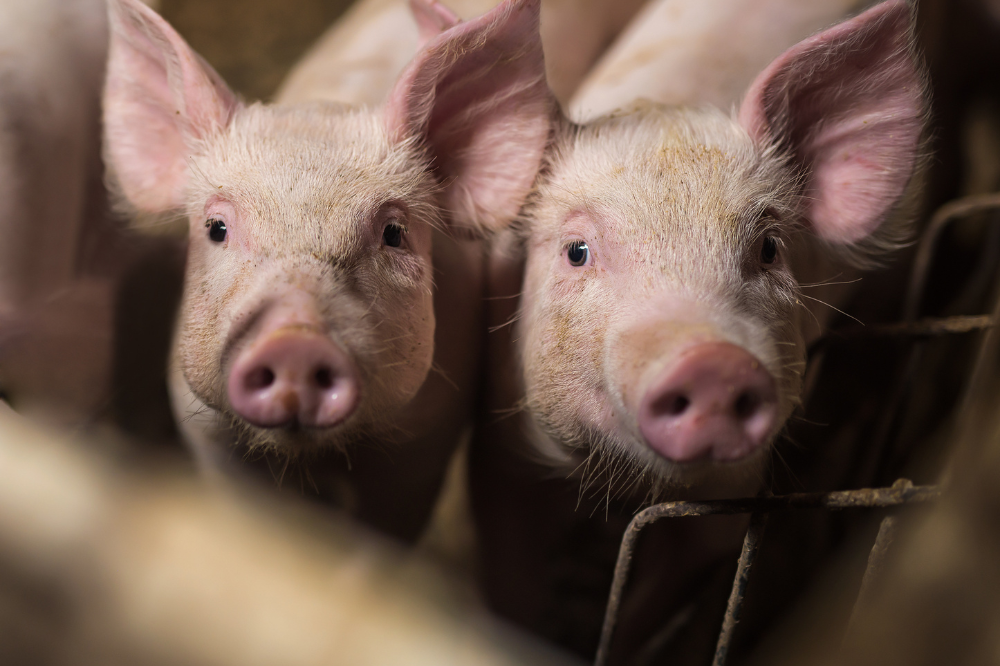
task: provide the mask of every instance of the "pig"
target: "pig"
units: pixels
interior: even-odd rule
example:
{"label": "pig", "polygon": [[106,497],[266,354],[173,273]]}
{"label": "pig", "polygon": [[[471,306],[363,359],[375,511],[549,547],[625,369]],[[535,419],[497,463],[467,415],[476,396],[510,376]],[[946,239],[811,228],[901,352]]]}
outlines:
{"label": "pig", "polygon": [[726,110],[739,103],[749,81],[787,47],[872,4],[874,0],[712,0],[696,3],[685,0],[655,0],[647,4],[623,34],[595,65],[574,95],[568,112],[570,117],[582,122],[615,111],[621,103],[641,98],[669,105],[709,104]]}
{"label": "pig", "polygon": [[[499,613],[581,654],[593,656],[621,537],[633,514],[651,501],[751,496],[762,487],[775,441],[800,398],[806,343],[820,332],[827,314],[803,294],[800,286],[863,266],[899,244],[906,232],[908,192],[920,161],[927,104],[922,68],[913,46],[913,18],[904,0],[890,0],[792,46],[759,72],[733,116],[708,105],[672,106],[642,100],[581,124],[559,119],[540,180],[517,224],[500,231],[490,259],[490,324],[485,408],[470,451],[469,486],[477,531],[480,579],[487,599]],[[633,566],[607,663],[630,663],[650,657],[667,638],[658,633],[678,610],[687,613],[722,562],[734,563],[747,520],[740,517],[716,517],[692,522],[662,522],[646,530]],[[721,610],[707,629],[710,644],[718,630]]]}
{"label": "pig", "polygon": [[162,18],[134,0],[111,0],[111,49],[104,97],[105,157],[123,208],[144,219],[186,217],[189,233],[185,285],[171,353],[170,393],[182,434],[209,475],[271,474],[275,485],[289,484],[401,540],[414,540],[425,523],[448,459],[471,416],[477,380],[482,288],[481,249],[471,238],[517,213],[541,162],[553,115],[540,48],[523,50],[520,35],[537,31],[538,1],[508,0],[479,19],[458,25],[429,40],[403,72],[382,105],[374,109],[318,100],[272,105],[243,103]]}
{"label": "pig", "polygon": [[[457,23],[460,17],[466,19],[483,14],[497,5],[497,0],[459,0],[445,5],[435,0],[364,0],[354,5],[346,16],[327,32],[290,74],[279,91],[278,99],[290,102],[316,98],[377,106],[396,77],[406,65],[421,40]],[[541,21],[548,82],[558,100],[565,105],[596,61],[647,0],[542,0]]]}
{"label": "pig", "polygon": [[0,194],[0,382],[0,394],[21,413],[38,415],[76,428],[104,417],[113,398],[114,334],[118,284],[125,263],[121,249],[129,249],[107,212],[100,157],[100,99],[107,46],[106,10],[104,0],[9,0],[0,6]]}

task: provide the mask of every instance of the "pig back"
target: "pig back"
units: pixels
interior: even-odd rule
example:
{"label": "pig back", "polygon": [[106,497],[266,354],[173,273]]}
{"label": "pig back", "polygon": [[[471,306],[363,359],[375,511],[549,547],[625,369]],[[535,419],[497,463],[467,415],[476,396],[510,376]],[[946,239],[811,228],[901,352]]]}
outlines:
{"label": "pig back", "polygon": [[812,34],[874,3],[869,0],[652,0],[607,51],[580,86],[569,105],[571,118],[581,121],[603,115],[641,98],[669,105],[695,105],[710,104],[726,110],[738,104],[753,78],[769,63],[786,49]]}
{"label": "pig back", "polygon": [[[318,99],[375,106],[380,104],[396,79],[417,50],[419,42],[418,30],[406,0],[362,0],[355,4],[345,17],[329,29],[290,74],[278,92],[278,101],[287,103]],[[548,82],[559,101],[565,104],[594,64],[647,0],[543,0],[541,26]],[[498,4],[498,0],[452,0],[442,3],[464,20],[484,14]]]}

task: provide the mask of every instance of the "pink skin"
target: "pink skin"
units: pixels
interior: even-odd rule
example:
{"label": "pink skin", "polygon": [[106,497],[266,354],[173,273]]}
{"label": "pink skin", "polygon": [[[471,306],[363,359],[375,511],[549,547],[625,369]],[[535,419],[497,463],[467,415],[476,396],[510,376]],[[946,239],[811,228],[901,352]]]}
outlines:
{"label": "pink skin", "polygon": [[254,425],[266,428],[280,427],[297,424],[313,428],[328,428],[338,425],[348,418],[357,406],[359,395],[359,382],[351,360],[340,347],[315,327],[290,325],[278,328],[264,335],[238,357],[230,371],[228,383],[228,399],[237,414]]}
{"label": "pink skin", "polygon": [[142,248],[108,213],[100,149],[100,105],[108,42],[107,10],[105,0],[5,0],[0,10],[0,196],[0,390],[20,413],[44,413],[47,419],[76,426],[110,415],[121,391],[115,356],[123,347],[114,340],[123,309],[121,284],[124,275]]}
{"label": "pink skin", "polygon": [[778,415],[777,392],[774,379],[760,362],[740,347],[724,342],[700,343],[680,353],[673,365],[654,380],[644,396],[638,411],[639,427],[648,445],[665,458],[681,463],[701,461],[724,462],[738,460],[752,454],[765,444],[773,431]]}

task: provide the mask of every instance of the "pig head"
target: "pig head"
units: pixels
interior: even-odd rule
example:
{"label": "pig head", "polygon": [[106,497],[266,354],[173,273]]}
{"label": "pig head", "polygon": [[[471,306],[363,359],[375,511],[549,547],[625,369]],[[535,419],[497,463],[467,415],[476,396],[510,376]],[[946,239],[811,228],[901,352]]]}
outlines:
{"label": "pig head", "polygon": [[811,311],[806,308],[798,281],[810,278],[817,260],[859,266],[898,243],[907,221],[897,213],[919,161],[926,102],[921,67],[912,49],[912,12],[904,0],[891,0],[789,49],[756,77],[735,118],[712,108],[667,107],[643,102],[580,126],[565,121],[557,136],[548,167],[525,219],[527,262],[518,336],[527,406],[535,426],[537,448],[559,464],[634,478],[647,490],[709,482],[747,487],[758,481],[776,438],[799,400]]}
{"label": "pig head", "polygon": [[[435,237],[442,233],[474,234],[516,214],[532,183],[550,128],[551,110],[537,38],[526,52],[518,36],[537,32],[538,2],[509,0],[482,18],[450,28],[428,41],[402,75],[381,109],[371,110],[324,102],[279,106],[242,103],[161,17],[133,0],[111,1],[112,36],[105,104],[106,155],[126,207],[147,216],[185,217],[190,228],[186,284],[174,341],[174,406],[190,440],[224,451],[233,443],[289,455],[344,448],[360,440],[406,442],[437,427],[432,418],[441,405],[419,401],[435,366]],[[534,140],[504,142],[511,132]]]}

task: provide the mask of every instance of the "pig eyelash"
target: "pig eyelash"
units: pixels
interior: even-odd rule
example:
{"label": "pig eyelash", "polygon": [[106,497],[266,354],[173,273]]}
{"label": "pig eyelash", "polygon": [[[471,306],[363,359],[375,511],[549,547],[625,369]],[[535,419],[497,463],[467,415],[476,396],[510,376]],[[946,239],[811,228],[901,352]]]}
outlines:
{"label": "pig eyelash", "polygon": [[593,260],[592,252],[589,245],[586,241],[577,239],[566,243],[563,248],[563,252],[566,257],[568,263],[573,267],[585,267],[591,265]]}
{"label": "pig eyelash", "polygon": [[392,248],[401,248],[404,244],[407,231],[405,226],[395,221],[390,221],[384,228],[382,234],[382,239],[384,246]]}
{"label": "pig eyelash", "polygon": [[227,225],[224,220],[218,217],[211,217],[206,220],[205,226],[208,231],[208,235],[210,240],[216,243],[222,243],[226,240],[228,233]]}
{"label": "pig eyelash", "polygon": [[762,265],[767,266],[773,265],[778,259],[780,243],[777,237],[768,233],[763,237],[761,245],[760,261]]}
{"label": "pig eyelash", "polygon": [[381,234],[381,242],[384,247],[401,250],[406,249],[406,243],[408,230],[406,209],[400,204],[392,202],[382,205],[375,215],[373,219],[382,225]]}

